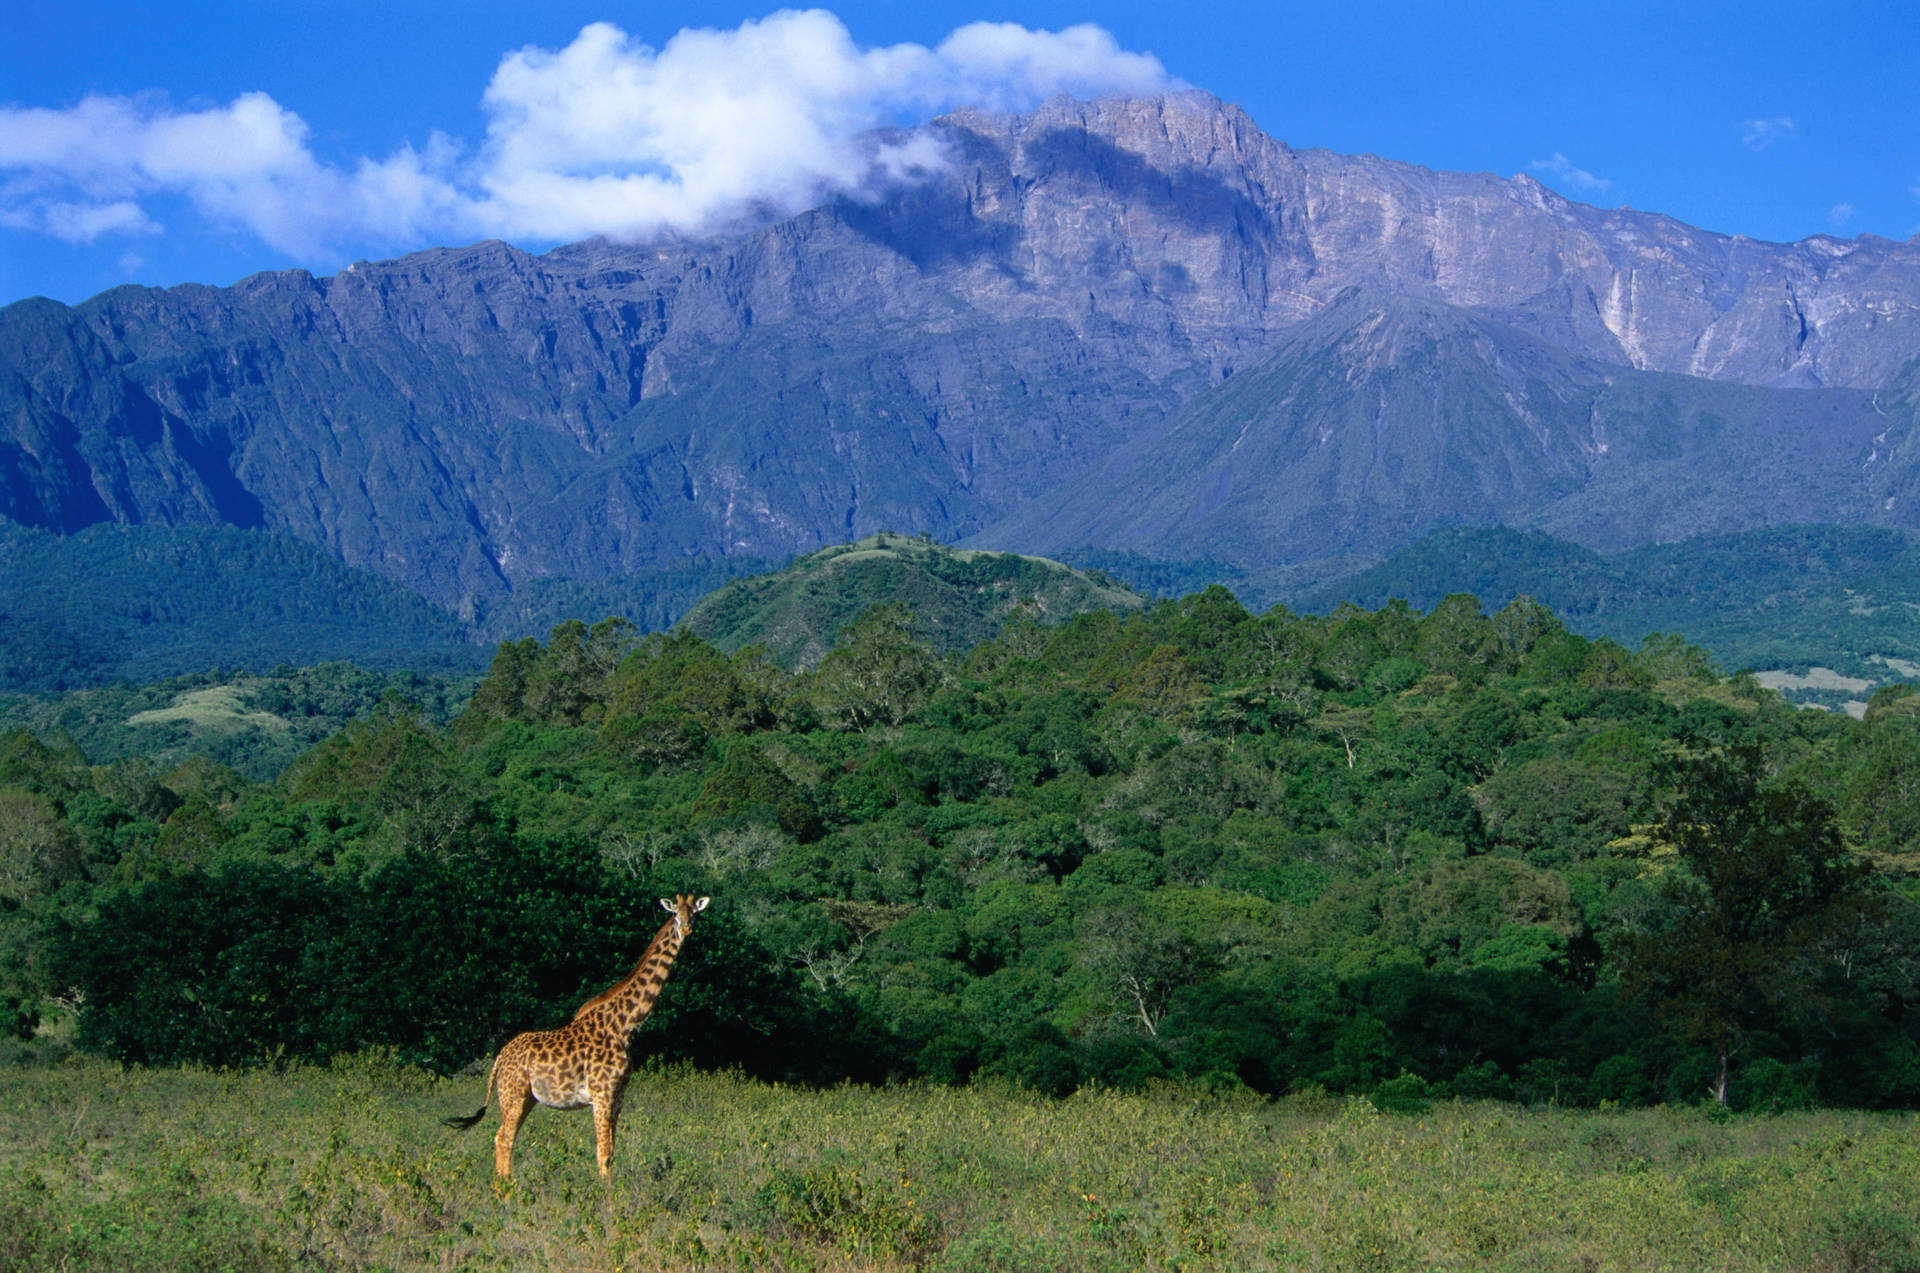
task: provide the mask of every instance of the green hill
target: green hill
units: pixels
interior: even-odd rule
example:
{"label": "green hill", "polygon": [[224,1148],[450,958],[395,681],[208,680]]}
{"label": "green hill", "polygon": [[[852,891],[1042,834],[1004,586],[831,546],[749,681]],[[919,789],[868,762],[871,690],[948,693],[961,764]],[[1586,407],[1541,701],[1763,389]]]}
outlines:
{"label": "green hill", "polygon": [[994,635],[1007,620],[1024,610],[1043,622],[1056,622],[1088,610],[1134,611],[1145,607],[1146,599],[1101,572],[1078,570],[1047,559],[1006,553],[954,549],[922,538],[884,532],[847,545],[833,547],[800,557],[778,572],[739,580],[706,597],[685,616],[683,627],[729,653],[757,642],[786,667],[809,668],[823,659],[841,629],[873,605],[902,603],[914,613],[921,635],[939,651],[964,650]]}

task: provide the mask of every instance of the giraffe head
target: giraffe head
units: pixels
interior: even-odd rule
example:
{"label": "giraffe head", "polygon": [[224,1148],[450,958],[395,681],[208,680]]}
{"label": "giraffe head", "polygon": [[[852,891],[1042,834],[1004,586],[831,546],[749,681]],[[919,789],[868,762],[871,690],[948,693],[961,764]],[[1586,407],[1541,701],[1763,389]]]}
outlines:
{"label": "giraffe head", "polygon": [[691,895],[677,895],[671,899],[661,898],[661,905],[674,916],[677,937],[683,940],[691,933],[693,925],[693,916],[706,908],[710,901],[708,897],[695,897]]}

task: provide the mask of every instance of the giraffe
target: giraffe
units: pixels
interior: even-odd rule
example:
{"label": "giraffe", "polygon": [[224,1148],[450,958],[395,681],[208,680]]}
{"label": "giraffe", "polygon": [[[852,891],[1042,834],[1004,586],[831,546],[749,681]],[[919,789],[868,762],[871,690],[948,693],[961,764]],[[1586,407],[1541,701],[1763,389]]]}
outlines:
{"label": "giraffe", "polygon": [[[678,895],[660,902],[672,917],[661,926],[635,968],[617,984],[582,1004],[569,1024],[555,1030],[521,1032],[496,1054],[488,1075],[487,1095],[498,1092],[502,1120],[495,1138],[495,1170],[501,1180],[511,1178],[511,1155],[517,1133],[535,1101],[558,1109],[593,1108],[599,1174],[608,1181],[621,1097],[629,1075],[628,1041],[653,1007],[697,913],[707,908],[710,898]],[[445,1124],[458,1129],[472,1128],[485,1115],[486,1101],[471,1117],[446,1117]]]}

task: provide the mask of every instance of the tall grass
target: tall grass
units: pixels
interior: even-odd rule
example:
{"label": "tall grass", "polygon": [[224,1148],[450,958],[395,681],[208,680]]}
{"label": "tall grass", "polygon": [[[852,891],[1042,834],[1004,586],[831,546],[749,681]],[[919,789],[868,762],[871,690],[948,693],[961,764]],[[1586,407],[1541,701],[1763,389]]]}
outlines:
{"label": "tall grass", "polygon": [[448,1131],[438,1119],[473,1106],[481,1079],[447,1080],[365,1056],[321,1070],[122,1070],[90,1060],[0,1071],[0,1269],[276,1270],[470,1269],[1071,1270],[1174,1269],[1429,1270],[1896,1270],[1920,1268],[1920,1123],[1910,1116],[1823,1113],[1718,1121],[1694,1110],[1603,1112],[1526,1111],[1490,1104],[1436,1106],[1422,1115],[1383,1115],[1363,1100],[1301,1099],[1275,1104],[1170,1089],[1148,1095],[1083,1094],[1057,1104],[1008,1090],[923,1087],[802,1091],[696,1072],[639,1073],[629,1089],[611,1188],[597,1179],[589,1118],[537,1110],[519,1139],[514,1184],[497,1190],[491,1174],[491,1116],[471,1133]]}

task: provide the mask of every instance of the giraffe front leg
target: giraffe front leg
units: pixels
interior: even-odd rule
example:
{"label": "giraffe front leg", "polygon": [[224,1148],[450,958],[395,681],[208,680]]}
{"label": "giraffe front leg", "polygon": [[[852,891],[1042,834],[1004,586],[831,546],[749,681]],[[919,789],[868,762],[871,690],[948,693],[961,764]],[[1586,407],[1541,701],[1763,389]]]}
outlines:
{"label": "giraffe front leg", "polygon": [[614,1147],[620,1106],[619,1091],[609,1093],[595,1092],[593,1102],[597,1160],[603,1180],[611,1183],[611,1163]]}
{"label": "giraffe front leg", "polygon": [[495,1174],[502,1180],[511,1179],[511,1157],[518,1130],[528,1115],[534,1102],[530,1087],[524,1074],[517,1072],[510,1076],[503,1076],[498,1087],[502,1121],[495,1138]]}

